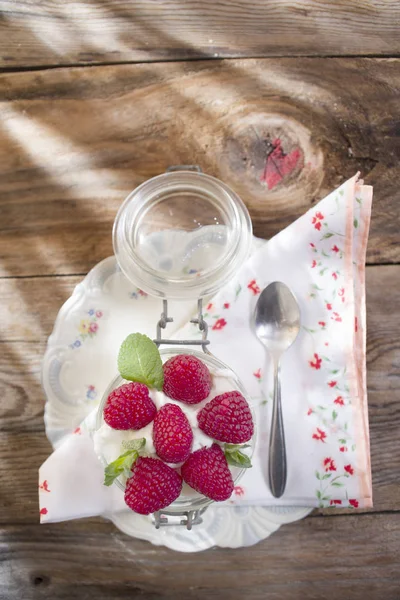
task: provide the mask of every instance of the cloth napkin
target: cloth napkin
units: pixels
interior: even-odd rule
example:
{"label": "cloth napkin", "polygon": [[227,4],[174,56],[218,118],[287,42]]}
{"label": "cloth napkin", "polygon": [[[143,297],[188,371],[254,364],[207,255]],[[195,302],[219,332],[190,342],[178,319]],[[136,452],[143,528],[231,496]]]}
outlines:
{"label": "cloth napkin", "polygon": [[[251,468],[244,475],[227,505],[283,505],[321,507],[372,507],[372,489],[370,461],[365,356],[366,347],[365,258],[371,212],[372,188],[363,184],[356,174],[287,228],[259,246],[231,282],[206,303],[204,316],[209,325],[210,348],[214,355],[230,366],[241,378],[249,394],[256,417],[257,440]],[[39,469],[40,522],[51,522],[110,513],[126,509],[121,491],[115,486],[103,487],[103,469],[93,449],[92,435],[95,415],[94,410],[74,433],[67,436]],[[276,280],[286,283],[293,291],[300,305],[302,326],[297,340],[281,359],[281,387],[288,467],[287,485],[284,495],[278,499],[273,498],[268,486],[268,444],[272,409],[273,367],[271,360],[251,330],[251,319],[258,296],[264,287]],[[176,339],[191,339],[200,333],[188,318],[189,310],[174,335]],[[138,329],[153,336],[154,321],[153,317]]]}

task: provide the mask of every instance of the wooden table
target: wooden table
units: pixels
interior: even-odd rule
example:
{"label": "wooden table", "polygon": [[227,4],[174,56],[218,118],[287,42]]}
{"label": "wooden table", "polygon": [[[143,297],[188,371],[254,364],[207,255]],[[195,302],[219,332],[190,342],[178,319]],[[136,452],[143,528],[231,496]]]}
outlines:
{"label": "wooden table", "polygon": [[[0,415],[1,538],[0,597],[6,599],[60,599],[165,598],[237,600],[280,599],[400,599],[400,415],[399,380],[400,266],[399,228],[400,178],[400,67],[399,2],[370,0],[328,2],[263,0],[226,2],[219,0],[176,1],[90,0],[80,2],[0,0],[0,280],[1,378]],[[57,311],[92,265],[111,254],[111,227],[120,202],[136,185],[178,163],[196,163],[234,188],[248,205],[257,235],[269,238],[358,170],[374,188],[374,204],[367,264],[368,376],[374,508],[367,511],[317,511],[301,522],[285,526],[271,538],[251,548],[235,551],[216,549],[197,555],[182,555],[129,538],[100,518],[43,526],[38,525],[37,469],[51,451],[43,426],[44,395],[40,385],[41,360]],[[287,156],[276,178],[261,181],[269,151],[279,143]]]}

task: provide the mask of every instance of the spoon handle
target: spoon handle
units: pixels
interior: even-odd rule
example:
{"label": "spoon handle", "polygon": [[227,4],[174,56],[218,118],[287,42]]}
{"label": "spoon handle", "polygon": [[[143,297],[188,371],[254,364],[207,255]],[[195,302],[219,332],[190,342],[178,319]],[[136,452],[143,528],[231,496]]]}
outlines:
{"label": "spoon handle", "polygon": [[281,402],[280,369],[279,361],[276,361],[274,372],[274,388],[273,407],[271,429],[269,449],[269,483],[271,491],[274,497],[279,498],[283,495],[285,489],[287,476],[286,450],[285,445],[283,421]]}

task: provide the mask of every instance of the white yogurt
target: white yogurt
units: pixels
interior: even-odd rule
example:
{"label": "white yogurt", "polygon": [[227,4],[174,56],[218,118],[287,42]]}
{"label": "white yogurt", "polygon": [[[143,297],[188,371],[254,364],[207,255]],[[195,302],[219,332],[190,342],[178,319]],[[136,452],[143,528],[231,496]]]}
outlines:
{"label": "white yogurt", "polygon": [[[211,371],[212,379],[212,387],[209,396],[203,401],[194,405],[190,405],[171,399],[162,392],[155,390],[150,390],[150,395],[158,409],[168,403],[176,404],[180,407],[188,419],[193,431],[193,440],[192,451],[208,446],[212,446],[213,440],[199,429],[197,419],[197,414],[203,407],[208,402],[215,397],[226,392],[238,389],[229,370],[225,370]],[[152,434],[153,430],[153,421],[150,424],[139,430],[129,430],[123,431],[113,429],[105,423],[94,433],[94,448],[96,453],[103,456],[105,460],[109,463],[117,459],[126,450],[122,442],[143,438],[147,439],[143,454],[152,457],[156,457]],[[173,467],[177,467],[181,465],[174,464]]]}

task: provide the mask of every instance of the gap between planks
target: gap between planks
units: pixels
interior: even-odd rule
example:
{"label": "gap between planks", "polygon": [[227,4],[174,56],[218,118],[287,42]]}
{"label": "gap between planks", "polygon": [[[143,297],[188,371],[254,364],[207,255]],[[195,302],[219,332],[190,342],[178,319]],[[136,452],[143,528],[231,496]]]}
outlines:
{"label": "gap between planks", "polygon": [[90,62],[75,62],[59,65],[48,64],[35,66],[19,67],[0,67],[0,74],[6,74],[43,71],[59,69],[62,70],[73,68],[90,68],[114,66],[129,65],[144,65],[162,63],[184,63],[189,62],[193,63],[205,61],[215,62],[222,61],[247,60],[267,58],[271,60],[277,59],[292,58],[329,59],[362,59],[393,59],[400,58],[400,53],[380,54],[336,54],[316,55],[304,53],[304,54],[299,53],[295,55],[289,54],[277,54],[272,56],[258,55],[259,54],[244,55],[238,54],[225,57],[215,57],[206,55],[192,58],[170,59],[159,59],[140,61],[122,61],[108,62],[110,61],[92,63]]}

